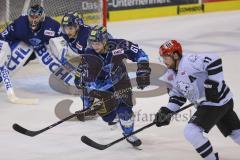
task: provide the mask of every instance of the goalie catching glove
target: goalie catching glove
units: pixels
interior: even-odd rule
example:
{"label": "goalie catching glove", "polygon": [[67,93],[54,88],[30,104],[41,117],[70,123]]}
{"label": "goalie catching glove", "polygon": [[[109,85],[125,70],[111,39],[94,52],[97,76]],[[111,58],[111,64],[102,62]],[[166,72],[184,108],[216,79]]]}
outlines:
{"label": "goalie catching glove", "polygon": [[140,60],[137,64],[138,68],[137,69],[136,76],[137,76],[136,80],[137,82],[137,86],[139,89],[143,89],[149,85],[150,85],[150,78],[151,68],[149,66],[149,62],[145,60],[141,61]]}

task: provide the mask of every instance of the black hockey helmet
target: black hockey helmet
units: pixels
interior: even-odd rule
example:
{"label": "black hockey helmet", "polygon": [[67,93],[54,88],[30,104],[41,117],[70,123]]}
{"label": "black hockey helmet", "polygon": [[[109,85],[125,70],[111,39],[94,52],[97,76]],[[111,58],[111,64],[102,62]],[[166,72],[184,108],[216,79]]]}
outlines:
{"label": "black hockey helmet", "polygon": [[84,24],[82,17],[76,12],[69,12],[65,14],[62,19],[61,24],[62,27],[69,26],[83,26]]}
{"label": "black hockey helmet", "polygon": [[38,4],[34,4],[36,5],[31,6],[28,10],[27,14],[29,18],[30,26],[33,30],[37,30],[40,26],[42,21],[43,22],[45,18],[45,11],[43,7]]}
{"label": "black hockey helmet", "polygon": [[108,39],[108,35],[106,27],[97,25],[93,27],[91,31],[89,36],[88,41],[88,42],[92,43],[90,42],[101,42],[106,43]]}
{"label": "black hockey helmet", "polygon": [[28,9],[28,15],[31,16],[37,15],[38,16],[45,16],[45,11],[43,7],[38,4],[36,4],[32,6]]}

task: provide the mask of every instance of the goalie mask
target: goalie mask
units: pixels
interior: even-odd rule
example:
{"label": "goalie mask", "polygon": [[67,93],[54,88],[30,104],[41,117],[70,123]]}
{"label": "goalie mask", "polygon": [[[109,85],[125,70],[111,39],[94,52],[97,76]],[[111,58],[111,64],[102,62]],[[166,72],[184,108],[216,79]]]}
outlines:
{"label": "goalie mask", "polygon": [[80,15],[76,12],[70,12],[66,14],[65,14],[62,19],[61,24],[62,29],[64,33],[65,34],[67,35],[69,39],[74,38],[76,38],[76,36],[80,27],[83,26],[84,26],[84,24],[83,20]]}
{"label": "goalie mask", "polygon": [[44,21],[45,17],[45,12],[43,7],[37,4],[38,5],[35,5],[31,6],[28,10],[28,15],[29,25],[32,30],[32,31],[36,31],[41,27],[41,23]]}

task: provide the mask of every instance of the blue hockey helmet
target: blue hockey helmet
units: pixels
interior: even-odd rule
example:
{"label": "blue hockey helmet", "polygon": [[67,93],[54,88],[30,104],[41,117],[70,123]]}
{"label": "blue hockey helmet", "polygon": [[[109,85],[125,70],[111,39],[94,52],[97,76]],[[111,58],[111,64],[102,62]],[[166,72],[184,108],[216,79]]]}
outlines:
{"label": "blue hockey helmet", "polygon": [[69,12],[65,14],[62,19],[61,23],[62,27],[69,26],[83,26],[84,24],[83,20],[79,13],[75,12]]}
{"label": "blue hockey helmet", "polygon": [[93,42],[99,42],[106,43],[108,39],[108,35],[106,27],[97,25],[93,27],[90,33],[88,40],[90,43]]}

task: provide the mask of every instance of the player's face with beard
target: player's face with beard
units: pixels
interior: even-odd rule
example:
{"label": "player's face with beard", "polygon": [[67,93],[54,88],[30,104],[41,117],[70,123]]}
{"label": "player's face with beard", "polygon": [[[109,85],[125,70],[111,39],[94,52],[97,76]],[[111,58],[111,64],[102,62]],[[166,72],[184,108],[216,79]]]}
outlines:
{"label": "player's face with beard", "polygon": [[96,51],[95,52],[99,53],[103,53],[104,51],[104,44],[101,42],[91,42],[91,44],[92,48]]}
{"label": "player's face with beard", "polygon": [[40,21],[41,21],[42,17],[37,15],[31,15],[33,16],[28,16],[28,18],[30,25],[31,29],[34,31],[38,29]]}
{"label": "player's face with beard", "polygon": [[175,67],[175,62],[171,56],[164,56],[163,59],[164,64],[166,65],[168,69],[174,69]]}
{"label": "player's face with beard", "polygon": [[65,33],[66,33],[69,38],[69,39],[74,38],[76,37],[78,28],[75,26],[67,26],[63,28]]}

